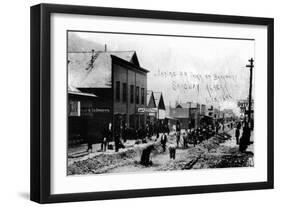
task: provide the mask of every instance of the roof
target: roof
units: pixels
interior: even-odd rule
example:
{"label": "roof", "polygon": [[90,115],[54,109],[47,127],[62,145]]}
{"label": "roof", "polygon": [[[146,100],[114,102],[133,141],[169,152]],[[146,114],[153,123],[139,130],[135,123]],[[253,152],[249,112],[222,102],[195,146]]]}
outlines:
{"label": "roof", "polygon": [[148,107],[153,108],[157,106],[155,100],[153,91],[149,90],[147,90],[147,105]]}
{"label": "roof", "polygon": [[70,85],[68,85],[68,92],[82,92],[80,90]]}
{"label": "roof", "polygon": [[96,97],[97,97],[95,94],[82,92],[78,89],[70,85],[68,85],[68,94],[76,95],[81,96]]}
{"label": "roof", "polygon": [[165,110],[165,106],[164,101],[162,94],[162,92],[153,92],[155,101],[156,102],[156,106],[160,109],[161,109]]}
{"label": "roof", "polygon": [[185,103],[178,103],[176,106],[176,108],[197,108],[197,103],[189,102]]}
{"label": "roof", "polygon": [[138,67],[139,67],[139,63],[135,51],[110,51],[104,52],[106,51],[86,52],[81,52],[70,51],[68,54],[68,78],[69,84],[77,88],[111,88],[111,71],[112,67],[111,54],[126,61],[132,63]]}
{"label": "roof", "polygon": [[157,107],[159,105],[160,97],[161,99],[162,93],[160,92],[154,92],[154,96]]}
{"label": "roof", "polygon": [[98,97],[94,94],[88,93],[79,92],[76,92],[68,91],[68,94],[76,95],[81,96],[94,97]]}
{"label": "roof", "polygon": [[142,68],[134,63],[127,61],[114,55],[111,55],[112,61],[114,61],[116,64],[116,62],[122,65],[126,64],[125,65],[125,67],[129,66],[130,68],[131,69],[132,69],[138,72],[148,73],[149,71],[143,68]]}
{"label": "roof", "polygon": [[176,108],[190,108],[190,103],[178,103],[176,106]]}

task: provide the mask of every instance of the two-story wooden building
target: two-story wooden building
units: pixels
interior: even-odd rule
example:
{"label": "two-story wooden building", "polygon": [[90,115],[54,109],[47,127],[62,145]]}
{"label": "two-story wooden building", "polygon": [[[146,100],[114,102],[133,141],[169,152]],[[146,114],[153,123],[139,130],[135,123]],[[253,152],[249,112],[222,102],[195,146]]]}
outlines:
{"label": "two-story wooden building", "polygon": [[103,129],[111,123],[114,129],[119,128],[126,123],[130,127],[136,129],[145,125],[146,114],[142,113],[142,109],[146,108],[147,78],[148,71],[140,67],[137,56],[135,51],[91,51],[68,51],[68,106],[69,110],[68,115],[68,128],[69,140],[74,143],[76,138],[85,142],[90,139],[92,143],[97,143],[101,141]]}
{"label": "two-story wooden building", "polygon": [[144,112],[146,108],[147,102],[147,74],[149,71],[141,67],[140,67],[136,53],[136,52],[130,50],[127,54],[126,59],[119,57],[114,53],[111,54],[113,77],[114,99],[114,127],[124,126],[124,124],[131,128],[137,129],[145,126],[146,118],[147,114]]}

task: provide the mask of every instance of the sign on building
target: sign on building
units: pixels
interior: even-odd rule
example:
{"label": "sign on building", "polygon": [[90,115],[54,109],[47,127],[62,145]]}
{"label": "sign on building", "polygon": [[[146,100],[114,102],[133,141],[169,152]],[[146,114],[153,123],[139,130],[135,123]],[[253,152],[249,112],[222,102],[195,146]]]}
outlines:
{"label": "sign on building", "polygon": [[[247,111],[249,107],[249,101],[247,100],[241,100],[239,101],[238,102],[238,106],[240,109],[241,113],[245,113],[246,109]],[[252,99],[252,104],[251,107],[253,111],[254,106],[254,102]]]}
{"label": "sign on building", "polygon": [[156,113],[157,112],[157,108],[139,108],[137,109],[138,113]]}

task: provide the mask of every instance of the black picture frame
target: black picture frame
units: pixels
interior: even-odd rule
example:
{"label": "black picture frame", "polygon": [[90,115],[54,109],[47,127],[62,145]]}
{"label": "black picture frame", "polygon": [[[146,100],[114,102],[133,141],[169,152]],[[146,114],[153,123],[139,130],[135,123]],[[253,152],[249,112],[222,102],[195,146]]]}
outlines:
{"label": "black picture frame", "polygon": [[[185,194],[220,192],[265,189],[272,189],[274,185],[274,148],[273,144],[274,130],[274,58],[274,20],[270,18],[220,15],[187,13],[160,11],[111,8],[80,6],[48,4],[40,4],[31,7],[31,37],[30,35],[31,49],[30,59],[31,65],[31,147],[30,158],[31,162],[30,187],[30,199],[35,202],[46,203],[80,201],[110,199],[131,198],[153,196],[161,196]],[[51,119],[50,110],[51,105],[50,82],[51,77],[50,70],[50,30],[50,15],[53,13],[59,13],[106,16],[121,17],[146,18],[168,20],[175,20],[201,22],[208,22],[256,25],[262,25],[267,26],[267,39],[268,43],[267,52],[267,57],[268,61],[267,68],[267,73],[268,77],[267,84],[267,91],[268,95],[267,100],[267,115],[267,181],[263,182],[256,182],[229,184],[194,186],[144,189],[113,191],[77,193],[71,194],[50,194],[50,171],[51,167],[50,158],[50,151],[51,147],[50,138],[50,123]]]}

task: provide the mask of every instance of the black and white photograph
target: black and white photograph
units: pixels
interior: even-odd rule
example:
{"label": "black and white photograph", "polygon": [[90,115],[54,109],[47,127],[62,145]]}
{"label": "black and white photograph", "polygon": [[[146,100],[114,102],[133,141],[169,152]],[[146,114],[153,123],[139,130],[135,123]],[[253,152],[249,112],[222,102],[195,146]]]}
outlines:
{"label": "black and white photograph", "polygon": [[254,92],[255,82],[255,39],[222,37],[166,35],[129,33],[119,33],[96,31],[76,31],[68,30],[67,35],[67,58],[66,62],[67,78],[67,176],[80,175],[120,173],[134,173],[189,170],[212,170],[216,168],[249,168],[255,166],[255,135],[254,120],[255,96]]}
{"label": "black and white photograph", "polygon": [[[46,203],[134,198],[256,190],[274,188],[274,18],[246,15],[235,15],[228,11],[216,13],[168,10],[162,10],[157,3],[156,8],[142,9],[125,8],[56,4],[39,4],[31,7],[30,83],[31,87],[30,112],[30,200],[40,203]],[[223,203],[237,204],[237,195],[232,203],[227,198]],[[194,204],[198,205],[198,197],[194,197]],[[217,195],[213,198],[217,205]]]}

